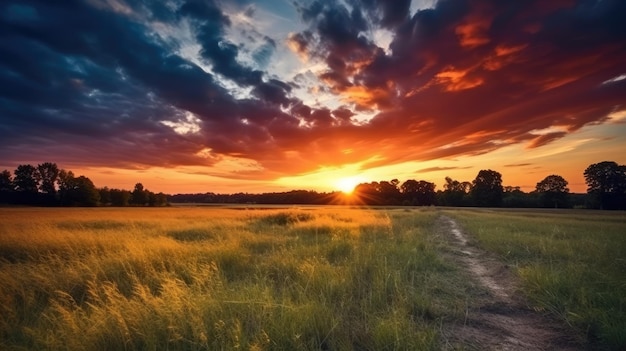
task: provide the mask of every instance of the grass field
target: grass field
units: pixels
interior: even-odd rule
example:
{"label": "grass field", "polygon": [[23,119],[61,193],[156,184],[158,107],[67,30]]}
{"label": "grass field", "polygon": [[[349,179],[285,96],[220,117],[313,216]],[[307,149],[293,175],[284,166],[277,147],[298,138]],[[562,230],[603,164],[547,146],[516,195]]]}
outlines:
{"label": "grass field", "polygon": [[453,211],[449,212],[478,240],[478,245],[494,253],[514,268],[522,282],[522,290],[537,310],[551,313],[586,335],[590,342],[615,350],[626,350],[626,212],[580,211],[524,210],[518,211]]}
{"label": "grass field", "polygon": [[340,208],[269,209],[172,208],[158,209],[27,209],[3,209],[0,213],[0,323],[1,349],[135,350],[144,349],[196,350],[212,349],[277,350],[378,350],[389,349],[436,350],[441,346],[440,327],[447,321],[462,318],[471,286],[466,284],[458,269],[439,255],[438,246],[443,244],[432,232],[436,210],[375,210]]}
{"label": "grass field", "polygon": [[[434,226],[442,209],[367,209],[340,207],[256,208],[187,207],[183,208],[91,208],[86,209],[0,208],[0,349],[129,350],[159,349],[180,350],[438,350],[448,343],[442,331],[448,323],[462,320],[474,297],[482,293],[449,258],[447,244]],[[626,314],[625,214],[481,211],[443,210],[448,215],[458,219],[479,244],[513,265],[524,283],[524,290],[538,310],[553,313],[609,348],[618,349],[625,344]]]}

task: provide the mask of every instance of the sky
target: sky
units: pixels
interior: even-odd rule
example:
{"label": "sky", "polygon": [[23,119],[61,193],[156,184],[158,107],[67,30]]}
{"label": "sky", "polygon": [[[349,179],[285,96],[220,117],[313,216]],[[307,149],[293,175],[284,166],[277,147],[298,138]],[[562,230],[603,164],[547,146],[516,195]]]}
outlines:
{"label": "sky", "polygon": [[572,192],[586,192],[583,173],[588,165],[606,160],[626,164],[626,0],[537,0],[515,1],[485,0],[356,0],[326,1],[294,0],[76,0],[58,1],[4,0],[0,5],[0,169],[14,170],[17,165],[50,162],[91,179],[98,187],[132,189],[137,181],[153,192],[180,193],[219,193],[285,191],[294,189],[334,191],[346,184],[395,179],[431,180],[441,191],[445,176],[470,182],[482,168],[501,172],[504,184],[531,191],[540,180],[553,173],[565,177]]}

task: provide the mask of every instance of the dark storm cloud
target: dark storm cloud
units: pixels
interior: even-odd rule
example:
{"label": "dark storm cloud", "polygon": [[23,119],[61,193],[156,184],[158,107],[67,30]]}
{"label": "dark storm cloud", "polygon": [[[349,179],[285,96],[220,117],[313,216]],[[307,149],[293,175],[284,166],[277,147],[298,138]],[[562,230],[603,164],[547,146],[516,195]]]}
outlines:
{"label": "dark storm cloud", "polygon": [[291,87],[285,83],[279,80],[271,79],[267,82],[258,83],[252,91],[252,94],[262,100],[270,102],[274,104],[279,105],[286,107],[291,103],[291,100],[287,98],[287,93],[291,91]]}
{"label": "dark storm cloud", "polygon": [[292,113],[296,116],[302,118],[308,118],[310,115],[312,110],[309,106],[299,103],[301,104],[297,104],[292,107],[291,112]]}
{"label": "dark storm cloud", "polygon": [[[0,44],[0,51],[6,54],[0,58],[0,67],[2,106],[2,124],[9,133],[2,138],[3,159],[9,160],[22,158],[21,152],[35,147],[36,152],[61,149],[63,144],[74,144],[77,151],[83,147],[88,149],[99,143],[103,154],[111,153],[112,164],[133,162],[142,163],[149,156],[138,151],[134,156],[125,151],[117,161],[114,151],[125,143],[113,143],[114,138],[126,140],[126,146],[152,150],[156,156],[162,146],[180,138],[159,122],[180,113],[175,106],[186,108],[202,108],[198,92],[211,93],[225,97],[210,77],[193,65],[167,52],[167,47],[147,36],[138,25],[108,12],[102,12],[79,2],[57,7],[49,3],[21,2],[4,4],[3,13],[11,12],[16,5],[38,15],[30,18],[21,17],[3,21],[3,35]],[[177,149],[190,154],[187,142],[181,141]],[[165,96],[171,103],[155,97]],[[59,157],[72,157],[65,153],[60,153]],[[177,89],[171,89],[172,84],[181,86]],[[172,158],[159,163],[174,162]],[[104,156],[99,153],[94,158]]]}
{"label": "dark storm cloud", "polygon": [[[1,19],[0,56],[0,126],[1,158],[6,162],[20,162],[25,159],[62,161],[66,159],[83,159],[82,163],[118,166],[196,164],[209,164],[212,160],[195,156],[198,151],[209,148],[225,152],[241,152],[255,148],[238,146],[247,141],[270,140],[267,127],[259,128],[259,124],[279,120],[288,130],[294,123],[278,107],[290,105],[290,85],[276,79],[262,80],[263,73],[240,65],[235,59],[237,47],[223,40],[224,27],[229,25],[229,19],[211,2],[190,1],[181,3],[176,12],[157,3],[119,2],[123,7],[110,7],[108,2],[93,2],[52,3],[32,1],[20,1],[0,4]],[[163,40],[138,18],[150,18],[177,23],[184,19],[190,19],[201,42],[203,57],[211,62],[215,71],[243,86],[252,85],[252,94],[260,100],[237,100],[226,91],[211,74],[189,61],[175,54],[176,46]],[[180,136],[161,121],[186,122],[188,117],[185,111],[189,111],[201,120],[201,131],[195,135]],[[256,152],[272,149],[273,145],[258,145]],[[276,46],[272,39],[266,38],[267,45]]]}
{"label": "dark storm cloud", "polygon": [[351,117],[355,115],[355,113],[348,108],[344,106],[333,110],[332,112],[333,116],[341,120],[348,121]]}
{"label": "dark storm cloud", "polygon": [[219,9],[215,4],[210,1],[189,0],[181,7],[180,14],[189,18],[192,20],[192,25],[196,38],[202,47],[200,54],[207,62],[213,66],[213,70],[227,78],[231,79],[241,85],[254,85],[259,84],[262,80],[263,72],[244,66],[237,62],[239,48],[232,43],[223,39],[225,31],[225,27],[230,25],[230,21]]}
{"label": "dark storm cloud", "polygon": [[[240,86],[253,86],[252,94],[259,98],[275,104],[285,106],[289,104],[290,100],[288,96],[291,89],[286,83],[273,79],[268,82],[263,81],[264,72],[248,67],[238,62],[239,47],[224,38],[225,28],[231,25],[231,21],[221,11],[213,1],[188,0],[181,8],[179,12],[181,16],[191,19],[192,26],[195,36],[202,48],[200,54],[205,61],[212,65],[213,71],[233,81]],[[266,65],[275,49],[276,45],[274,39],[264,36],[265,43],[252,55],[260,66]]]}

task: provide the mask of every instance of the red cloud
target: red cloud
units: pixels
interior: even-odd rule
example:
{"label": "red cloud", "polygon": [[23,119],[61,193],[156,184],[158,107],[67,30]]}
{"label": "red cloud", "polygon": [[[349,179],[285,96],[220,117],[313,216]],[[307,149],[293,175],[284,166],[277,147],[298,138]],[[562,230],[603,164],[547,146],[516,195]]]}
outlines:
{"label": "red cloud", "polygon": [[453,68],[449,68],[436,74],[435,78],[437,82],[445,86],[445,90],[449,92],[459,91],[473,88],[480,85],[485,81],[480,77],[471,75],[471,70],[456,70]]}
{"label": "red cloud", "polygon": [[472,49],[489,43],[491,40],[488,35],[488,30],[491,24],[490,20],[486,18],[482,18],[478,16],[471,16],[455,27],[455,32],[459,37],[460,45],[465,48]]}

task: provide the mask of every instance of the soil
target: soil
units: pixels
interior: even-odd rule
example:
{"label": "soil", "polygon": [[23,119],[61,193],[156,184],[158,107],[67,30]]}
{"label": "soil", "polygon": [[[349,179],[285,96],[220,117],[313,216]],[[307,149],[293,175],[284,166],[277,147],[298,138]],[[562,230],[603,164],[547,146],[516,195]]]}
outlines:
{"label": "soil", "polygon": [[444,331],[448,349],[503,350],[585,350],[581,337],[576,335],[562,323],[531,309],[518,290],[519,282],[508,267],[483,250],[474,245],[468,236],[451,217],[441,216],[438,220],[438,227],[441,233],[453,247],[452,258],[474,278],[476,283],[483,287],[487,292],[486,296],[478,298],[478,302],[467,310],[465,320],[448,326]]}

